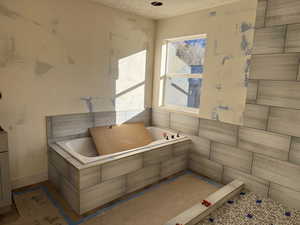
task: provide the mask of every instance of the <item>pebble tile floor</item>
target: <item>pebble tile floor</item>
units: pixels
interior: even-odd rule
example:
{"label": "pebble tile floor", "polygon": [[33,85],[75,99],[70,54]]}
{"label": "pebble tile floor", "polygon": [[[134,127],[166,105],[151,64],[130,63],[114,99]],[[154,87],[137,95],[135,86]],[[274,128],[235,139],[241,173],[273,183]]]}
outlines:
{"label": "pebble tile floor", "polygon": [[300,225],[300,211],[293,209],[289,209],[278,203],[268,198],[262,198],[252,192],[242,191],[241,193],[228,201],[221,207],[208,216],[196,225]]}

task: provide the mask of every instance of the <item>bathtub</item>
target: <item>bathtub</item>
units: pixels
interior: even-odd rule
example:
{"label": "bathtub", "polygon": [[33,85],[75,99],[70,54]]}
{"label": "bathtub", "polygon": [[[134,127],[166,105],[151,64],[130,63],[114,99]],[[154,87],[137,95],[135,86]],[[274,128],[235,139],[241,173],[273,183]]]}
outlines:
{"label": "bathtub", "polygon": [[[129,153],[139,153],[148,151],[165,146],[174,144],[175,143],[184,141],[189,139],[189,138],[181,134],[178,137],[176,132],[169,130],[156,127],[147,127],[152,137],[153,141],[148,145],[133,149],[129,149],[124,151],[107,155],[98,155],[92,139],[91,137],[80,138],[64,141],[57,142],[57,146],[58,145],[65,151],[83,164],[87,164],[103,160],[119,158],[123,155],[125,156]],[[168,141],[164,136],[164,133],[168,137]]]}

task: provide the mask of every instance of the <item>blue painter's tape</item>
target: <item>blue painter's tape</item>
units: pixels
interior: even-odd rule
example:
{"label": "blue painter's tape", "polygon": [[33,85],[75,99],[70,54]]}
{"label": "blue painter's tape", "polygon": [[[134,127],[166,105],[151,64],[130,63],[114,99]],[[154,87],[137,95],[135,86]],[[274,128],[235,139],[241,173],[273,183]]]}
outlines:
{"label": "blue painter's tape", "polygon": [[107,211],[112,209],[123,203],[139,197],[146,193],[156,189],[160,187],[162,184],[166,184],[171,183],[178,179],[180,177],[188,174],[193,176],[203,181],[215,186],[219,188],[223,186],[222,184],[218,183],[207,178],[194,173],[191,171],[185,171],[185,172],[174,177],[168,179],[157,184],[151,186],[142,191],[133,194],[128,197],[128,198],[116,201],[116,202],[109,206],[101,209],[92,214],[85,217],[77,221],[73,221],[65,212],[63,208],[51,195],[51,194],[46,186],[41,185],[33,188],[30,188],[24,191],[16,192],[12,193],[15,195],[20,195],[24,194],[38,190],[42,190],[46,195],[55,208],[57,208],[60,214],[68,224],[69,225],[79,225],[106,212]]}

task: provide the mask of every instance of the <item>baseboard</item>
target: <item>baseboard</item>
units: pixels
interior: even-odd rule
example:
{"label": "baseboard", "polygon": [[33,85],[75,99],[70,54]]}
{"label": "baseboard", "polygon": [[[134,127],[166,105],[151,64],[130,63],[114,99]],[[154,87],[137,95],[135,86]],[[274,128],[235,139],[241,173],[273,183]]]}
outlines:
{"label": "baseboard", "polygon": [[48,173],[46,172],[42,173],[36,174],[35,175],[29,176],[13,179],[11,185],[13,190],[19,188],[27,186],[38,183],[48,180]]}

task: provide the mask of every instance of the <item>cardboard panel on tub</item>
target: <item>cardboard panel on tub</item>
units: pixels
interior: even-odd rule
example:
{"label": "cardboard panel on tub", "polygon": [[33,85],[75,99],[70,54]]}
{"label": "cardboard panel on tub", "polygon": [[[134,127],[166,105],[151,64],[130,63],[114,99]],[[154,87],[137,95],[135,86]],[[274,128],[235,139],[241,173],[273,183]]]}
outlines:
{"label": "cardboard panel on tub", "polygon": [[99,155],[103,155],[115,153],[136,148],[144,146],[149,144],[152,142],[152,138],[149,132],[145,127],[143,123],[126,123],[126,124],[111,126],[113,127],[100,127],[90,128],[90,133],[93,139],[97,149]]}

